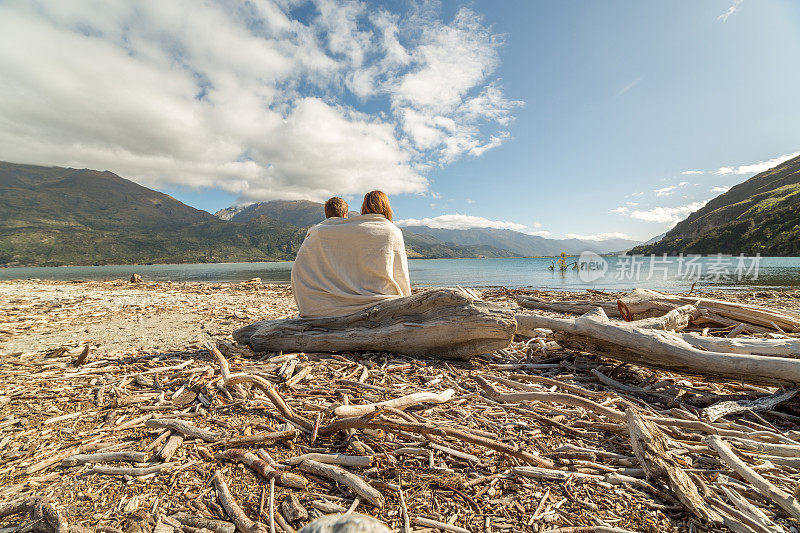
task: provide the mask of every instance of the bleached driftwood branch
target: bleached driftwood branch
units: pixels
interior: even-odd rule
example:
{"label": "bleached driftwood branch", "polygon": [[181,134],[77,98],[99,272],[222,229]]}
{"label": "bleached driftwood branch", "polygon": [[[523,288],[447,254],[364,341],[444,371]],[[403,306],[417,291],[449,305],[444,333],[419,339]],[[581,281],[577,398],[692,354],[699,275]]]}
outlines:
{"label": "bleached driftwood branch", "polygon": [[329,478],[350,488],[357,494],[376,507],[383,507],[384,503],[384,499],[381,493],[370,485],[360,477],[336,465],[317,462],[312,460],[307,459],[300,463],[300,469],[301,471]]}
{"label": "bleached driftwood branch", "polygon": [[544,300],[540,298],[528,295],[521,295],[516,298],[519,305],[524,308],[538,310],[546,310],[564,313],[579,314],[583,314],[597,307],[602,307],[609,317],[621,317],[616,302],[610,301],[603,301],[593,302],[589,300],[567,301],[557,301],[553,302]]}
{"label": "bleached driftwood branch", "polygon": [[796,520],[800,520],[800,502],[793,496],[777,487],[747,465],[733,453],[730,447],[718,435],[710,435],[707,439],[709,446],[717,452],[721,459],[744,479],[750,483],[764,497],[774,502],[783,509]]}
{"label": "bleached driftwood branch", "polygon": [[339,417],[349,417],[360,416],[372,413],[383,407],[391,407],[397,409],[403,409],[408,407],[425,403],[443,403],[449,401],[455,394],[454,389],[447,389],[439,393],[431,392],[419,392],[410,394],[402,397],[370,404],[356,405],[342,405],[336,408],[333,412]]}
{"label": "bleached driftwood branch", "polygon": [[589,351],[612,358],[637,364],[710,377],[769,384],[800,383],[800,361],[789,358],[715,352],[701,350],[671,332],[640,328],[627,323],[611,322],[600,308],[575,319],[563,319],[534,315],[517,315],[518,332],[525,334],[537,328],[549,329],[558,333],[557,340],[562,345]]}
{"label": "bleached driftwood branch", "polygon": [[667,438],[655,424],[642,418],[634,409],[627,409],[626,414],[627,424],[631,445],[637,458],[644,469],[649,480],[655,479],[664,482],[685,507],[702,520],[714,523],[721,523],[721,517],[705,503],[696,486],[674,457],[669,448]]}
{"label": "bleached driftwood branch", "polygon": [[773,331],[779,328],[785,332],[800,331],[800,314],[790,311],[778,310],[756,305],[731,302],[720,300],[687,296],[670,295],[647,289],[636,289],[617,301],[620,313],[628,321],[647,316],[659,316],[676,307],[687,304],[695,305],[699,310],[704,311],[709,319],[725,324],[737,325],[743,323],[755,326],[747,329],[762,331],[766,330]]}

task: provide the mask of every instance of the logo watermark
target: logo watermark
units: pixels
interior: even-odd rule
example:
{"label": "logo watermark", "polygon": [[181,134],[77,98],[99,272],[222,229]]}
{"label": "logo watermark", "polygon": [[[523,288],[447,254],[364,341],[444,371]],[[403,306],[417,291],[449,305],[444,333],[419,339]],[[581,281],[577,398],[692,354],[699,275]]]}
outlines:
{"label": "logo watermark", "polygon": [[[645,281],[669,278],[695,282],[714,282],[752,280],[758,280],[761,257],[759,253],[754,256],[720,254],[705,256],[697,254],[679,254],[678,256],[654,255],[647,256],[641,255],[617,255],[614,267],[614,278],[618,281]],[[587,251],[580,254],[577,260],[571,264],[573,270],[577,270],[581,281],[590,283],[606,277],[609,267],[608,260],[594,252]],[[559,263],[568,266],[563,253]],[[562,272],[568,268],[560,268]]]}
{"label": "logo watermark", "polygon": [[604,277],[608,269],[608,262],[597,253],[589,251],[584,251],[579,257],[577,262],[578,266],[578,274],[581,281],[588,283],[595,281]]}

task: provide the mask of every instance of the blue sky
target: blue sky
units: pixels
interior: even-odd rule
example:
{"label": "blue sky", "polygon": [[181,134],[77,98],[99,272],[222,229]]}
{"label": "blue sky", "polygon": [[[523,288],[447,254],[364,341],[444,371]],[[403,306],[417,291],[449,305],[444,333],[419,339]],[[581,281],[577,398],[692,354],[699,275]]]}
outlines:
{"label": "blue sky", "polygon": [[621,235],[643,240],[665,231],[710,198],[800,150],[800,4],[791,0],[446,2],[442,3],[220,0],[199,6],[192,2],[98,4],[90,0],[0,3],[0,121],[0,160],[107,169],[211,212],[235,203],[284,198],[319,200],[330,194],[344,195],[357,208],[360,195],[374,187],[388,190],[399,219],[449,227],[506,227],[551,237]]}

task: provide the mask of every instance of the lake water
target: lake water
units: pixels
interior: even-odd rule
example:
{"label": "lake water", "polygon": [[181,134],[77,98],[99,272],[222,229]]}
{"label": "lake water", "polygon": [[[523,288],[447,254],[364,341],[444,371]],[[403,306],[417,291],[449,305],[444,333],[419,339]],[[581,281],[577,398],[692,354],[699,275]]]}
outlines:
{"label": "lake water", "polygon": [[[748,258],[713,256],[700,258],[660,257],[592,257],[581,259],[584,269],[550,270],[553,258],[409,260],[409,268],[413,286],[505,286],[510,288],[527,287],[542,289],[575,290],[592,289],[624,290],[640,287],[671,291],[687,291],[696,280],[698,289],[717,288],[731,290],[753,289],[800,288],[800,258]],[[289,283],[292,262],[263,263],[186,264],[0,268],[0,280],[19,279],[83,280],[126,279],[134,272],[151,281],[240,281],[260,277],[264,282]],[[570,264],[579,258],[567,258]]]}

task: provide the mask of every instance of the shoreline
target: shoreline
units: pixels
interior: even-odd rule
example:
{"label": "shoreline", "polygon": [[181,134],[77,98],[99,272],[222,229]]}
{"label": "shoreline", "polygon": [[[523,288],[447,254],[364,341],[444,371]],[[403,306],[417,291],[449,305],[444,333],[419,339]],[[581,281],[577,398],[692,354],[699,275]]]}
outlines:
{"label": "shoreline", "polygon": [[[186,262],[180,263],[161,262],[145,263],[120,263],[86,264],[35,265],[14,265],[0,264],[0,269],[27,268],[78,268],[101,267],[125,267],[199,265],[227,265],[260,264],[292,263],[294,259],[287,260],[245,261],[211,261],[199,263]],[[427,261],[450,260],[507,260],[530,259],[558,259],[560,255],[543,255],[521,256],[489,257],[408,257],[409,260],[423,260]],[[800,255],[788,255],[784,256],[759,256],[763,259],[783,259],[800,258]],[[604,254],[596,254],[600,257],[628,257],[628,253],[606,253]],[[665,256],[670,259],[676,259],[682,256],[688,257],[693,254],[686,254],[670,255]],[[719,254],[697,254],[703,258],[715,257]],[[581,254],[568,254],[566,258],[577,258]],[[661,258],[661,254],[649,254],[642,257],[656,256]],[[734,254],[722,254],[732,257],[739,257]]]}

